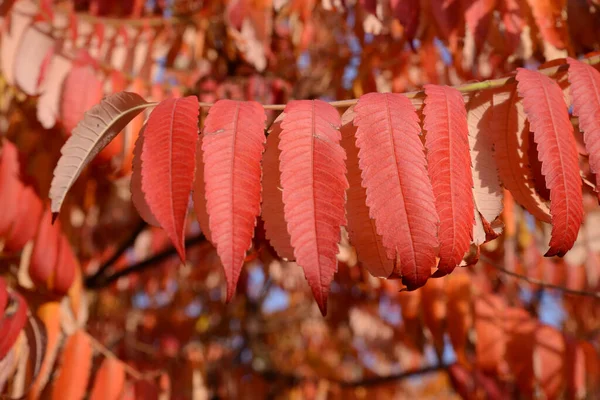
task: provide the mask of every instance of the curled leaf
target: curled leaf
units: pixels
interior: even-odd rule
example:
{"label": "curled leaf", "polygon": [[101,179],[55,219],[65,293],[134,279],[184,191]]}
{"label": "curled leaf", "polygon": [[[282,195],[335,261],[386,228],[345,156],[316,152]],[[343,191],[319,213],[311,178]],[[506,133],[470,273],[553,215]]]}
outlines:
{"label": "curled leaf", "polygon": [[50,195],[52,202],[51,209],[53,213],[58,213],[68,191],[82,171],[99,152],[137,115],[145,108],[154,105],[147,102],[137,94],[128,92],[121,92],[109,96],[85,113],[83,118],[73,130],[71,135],[61,150],[62,155],[54,171],[54,177],[51,184]]}

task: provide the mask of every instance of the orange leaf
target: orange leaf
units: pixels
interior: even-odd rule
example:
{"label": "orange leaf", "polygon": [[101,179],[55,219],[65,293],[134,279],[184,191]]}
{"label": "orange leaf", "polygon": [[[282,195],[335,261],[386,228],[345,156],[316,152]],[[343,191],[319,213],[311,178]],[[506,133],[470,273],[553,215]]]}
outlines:
{"label": "orange leaf", "polygon": [[125,371],[123,363],[119,360],[112,357],[104,359],[96,375],[90,397],[90,400],[118,400],[120,397],[125,385]]}
{"label": "orange leaf", "polygon": [[461,269],[457,270],[447,278],[446,290],[447,304],[447,320],[452,322],[447,323],[447,330],[458,360],[462,365],[467,365],[466,350],[469,330],[471,329],[473,321],[472,309],[471,305],[472,299],[472,282],[469,275],[465,269]]}
{"label": "orange leaf", "polygon": [[500,372],[504,356],[505,344],[502,315],[505,305],[504,300],[496,295],[490,294],[486,294],[477,298],[474,305],[475,315],[474,325],[477,339],[476,348],[476,361],[477,367],[484,371],[495,373]]}
{"label": "orange leaf", "polygon": [[86,333],[82,330],[78,330],[67,339],[61,359],[61,365],[52,390],[52,400],[82,400],[85,396],[92,365],[92,349],[90,340]]}
{"label": "orange leaf", "polygon": [[53,368],[58,352],[60,345],[61,333],[60,302],[48,302],[41,305],[36,312],[38,316],[44,324],[46,332],[46,352],[39,373],[33,383],[28,396],[31,400],[39,398],[47,383]]}

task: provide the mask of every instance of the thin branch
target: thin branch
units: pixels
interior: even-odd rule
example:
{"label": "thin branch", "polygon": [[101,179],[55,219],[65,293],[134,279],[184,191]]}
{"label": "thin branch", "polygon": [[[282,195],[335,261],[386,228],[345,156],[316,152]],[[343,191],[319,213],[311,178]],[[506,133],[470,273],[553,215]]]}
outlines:
{"label": "thin branch", "polygon": [[550,289],[554,289],[565,293],[580,296],[585,296],[600,299],[600,292],[593,292],[580,290],[576,290],[546,282],[541,280],[516,273],[505,268],[496,263],[492,260],[486,256],[481,255],[479,259],[483,261],[488,265],[503,273],[518,279],[523,280],[531,284]]}
{"label": "thin branch", "polygon": [[[106,287],[120,278],[136,272],[140,272],[153,267],[160,262],[176,255],[178,251],[173,247],[169,247],[161,252],[138,263],[126,268],[115,272],[115,273],[92,282],[86,282],[86,287],[89,289],[100,289]],[[188,249],[197,244],[204,242],[206,240],[205,235],[201,234],[192,238],[188,238],[185,242],[185,247]]]}
{"label": "thin branch", "polygon": [[[448,369],[448,365],[440,364],[438,365],[430,366],[419,369],[406,371],[401,373],[383,376],[379,376],[351,381],[323,378],[333,384],[336,384],[348,388],[356,387],[375,386],[427,374]],[[258,371],[254,368],[254,372],[260,375],[267,381],[283,381],[290,386],[294,386],[302,382],[313,379],[314,378],[291,374],[282,373],[274,370]]]}
{"label": "thin branch", "polygon": [[137,238],[146,227],[147,225],[142,219],[136,228],[132,233],[119,247],[111,257],[102,264],[94,274],[85,278],[85,285],[89,287],[90,285],[93,286],[93,283],[101,279],[101,278],[107,270],[115,264],[118,260],[129,248],[133,246]]}
{"label": "thin branch", "polygon": [[85,332],[89,339],[92,345],[92,347],[106,358],[112,358],[120,360],[126,373],[136,380],[152,379],[162,374],[162,371],[159,370],[147,372],[144,373],[134,368],[128,364],[122,361],[112,352],[94,337],[87,332]]}

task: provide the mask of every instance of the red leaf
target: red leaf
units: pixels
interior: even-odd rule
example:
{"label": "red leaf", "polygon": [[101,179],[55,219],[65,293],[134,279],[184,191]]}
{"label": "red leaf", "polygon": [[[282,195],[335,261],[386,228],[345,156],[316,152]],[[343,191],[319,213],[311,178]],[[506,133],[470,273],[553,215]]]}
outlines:
{"label": "red leaf", "polygon": [[431,0],[431,10],[434,18],[433,18],[438,27],[441,38],[454,42],[457,38],[457,31],[462,19],[462,14],[461,5],[459,0]]}
{"label": "red leaf", "polygon": [[[600,120],[597,115],[600,115],[600,73],[594,67],[568,57],[567,62],[569,63],[568,78],[571,84],[570,88],[573,105],[573,114],[579,117],[579,125],[584,134],[585,147],[589,155],[589,163],[591,171],[597,174],[597,180],[600,180],[600,142]],[[596,191],[600,194],[600,186],[596,183]]]}
{"label": "red leaf", "polygon": [[472,238],[474,221],[473,182],[471,171],[471,157],[469,148],[467,118],[463,98],[458,90],[445,86],[425,85],[426,96],[424,110],[424,128],[427,133],[426,142],[428,166],[434,194],[436,207],[440,220],[439,231],[440,245],[438,275],[450,273],[460,262],[469,248]]}
{"label": "red leaf", "polygon": [[257,217],[260,213],[261,191],[261,161],[265,143],[264,126],[266,115],[261,105],[255,102],[244,102],[229,100],[220,100],[211,107],[205,122],[202,137],[203,160],[205,165],[204,176],[206,203],[212,240],[216,247],[224,268],[228,286],[227,291],[227,301],[230,301],[234,293],[247,250],[251,247]]}
{"label": "red leaf", "polygon": [[67,339],[62,356],[60,369],[52,390],[52,400],[81,400],[85,396],[92,365],[92,349],[90,340],[87,334],[83,330],[78,330]]}
{"label": "red leaf", "polygon": [[23,297],[19,294],[15,292],[11,292],[9,295],[10,300],[7,307],[3,310],[4,314],[0,320],[0,361],[4,358],[11,348],[17,339],[26,322],[27,316],[27,305]]}
{"label": "red leaf", "polygon": [[6,237],[15,220],[18,208],[18,195],[20,187],[20,182],[18,178],[19,171],[18,152],[14,144],[6,140],[3,140],[0,155],[0,189],[0,208],[3,212],[0,212],[0,237]]}
{"label": "red leaf", "polygon": [[348,185],[345,175],[346,171],[344,150],[339,145],[341,134],[337,129],[340,124],[340,118],[336,108],[320,100],[289,101],[284,111],[286,115],[282,125],[279,147],[281,151],[280,159],[281,181],[283,192],[284,211],[297,263],[303,267],[305,274],[322,314],[326,315],[328,288],[337,269],[338,242],[341,236],[340,226],[346,223],[344,207],[346,190]]}
{"label": "red leaf", "polygon": [[538,219],[545,222],[550,222],[550,211],[545,202],[536,191],[533,179],[533,172],[530,167],[527,155],[531,146],[527,130],[527,124],[522,102],[518,101],[518,97],[516,91],[496,92],[493,99],[494,106],[490,129],[494,143],[494,154],[498,168],[499,177],[503,185],[512,195],[517,202]]}
{"label": "red leaf", "polygon": [[537,25],[543,38],[553,46],[559,49],[566,49],[565,41],[563,38],[568,37],[567,25],[562,16],[563,10],[567,0],[527,0],[530,6]]}
{"label": "red leaf", "polygon": [[212,238],[209,225],[209,217],[206,208],[205,183],[204,180],[204,163],[202,155],[202,142],[200,139],[197,143],[196,155],[196,164],[195,177],[192,196],[194,209],[198,223],[203,234],[208,241],[212,243]]}
{"label": "red leaf", "polygon": [[160,102],[150,115],[144,135],[141,159],[144,168],[142,172],[142,189],[145,195],[150,210],[174,244],[182,261],[185,261],[185,246],[184,242],[185,222],[190,193],[193,186],[196,151],[196,144],[198,137],[198,126],[199,107],[198,100],[194,95],[183,98],[172,98]]}
{"label": "red leaf", "polygon": [[399,94],[386,94],[371,93],[362,96],[355,107],[356,114],[354,125],[358,127],[356,134],[356,145],[359,149],[359,164],[362,171],[362,186],[366,188],[366,203],[370,210],[370,215],[375,221],[377,232],[381,237],[389,258],[397,259],[397,269],[408,289],[412,290],[424,285],[436,264],[437,230],[437,216],[433,191],[427,175],[426,162],[423,145],[420,136],[419,118],[409,99]]}
{"label": "red leaf", "polygon": [[92,66],[76,64],[66,78],[63,85],[61,107],[61,120],[68,134],[72,131],[83,118],[85,112],[90,109],[102,100],[103,96],[103,82],[98,78],[97,73]]}
{"label": "red leaf", "polygon": [[517,48],[521,40],[521,33],[525,24],[523,18],[524,9],[522,10],[520,0],[500,0],[500,10],[502,14],[502,20],[505,29],[504,32],[506,47],[505,54],[508,55],[512,54]]}
{"label": "red leaf", "polygon": [[263,187],[262,210],[262,218],[264,222],[265,234],[270,243],[277,253],[279,257],[289,260],[295,259],[290,235],[288,231],[284,215],[284,207],[280,179],[280,170],[279,163],[280,153],[279,146],[281,130],[281,122],[286,115],[282,112],[273,123],[269,131],[269,135],[267,138],[265,152],[263,156]]}
{"label": "red leaf", "polygon": [[42,85],[46,79],[52,60],[55,50],[53,46],[45,53],[44,57],[40,66],[39,75],[36,84],[36,89],[39,93]]}
{"label": "red leaf", "polygon": [[60,239],[60,223],[52,224],[52,213],[48,207],[44,213],[40,223],[39,229],[36,236],[29,268],[29,274],[33,282],[37,284],[46,286],[49,282],[50,278],[54,272],[54,268],[61,265],[57,264]]}
{"label": "red leaf", "polygon": [[582,183],[579,173],[578,157],[573,129],[560,87],[550,78],[536,71],[531,71],[519,68],[517,74],[519,96],[523,97],[524,110],[530,122],[530,128],[534,133],[534,139],[538,146],[539,159],[542,163],[542,172],[546,179],[546,185],[550,191],[552,227],[550,246],[546,256],[562,256],[572,247],[583,219]]}
{"label": "red leaf", "polygon": [[8,300],[8,294],[7,287],[6,283],[4,279],[0,277],[0,319],[3,318]]}
{"label": "red leaf", "polygon": [[15,217],[15,222],[9,235],[6,240],[5,249],[9,251],[17,251],[22,249],[30,240],[34,239],[43,213],[43,206],[40,200],[30,186],[23,187],[19,182],[21,189],[11,195],[18,197],[18,208]]}
{"label": "red leaf", "polygon": [[471,32],[475,39],[476,47],[477,49],[481,49],[487,37],[489,28],[491,23],[491,19],[493,12],[496,7],[497,0],[468,0],[465,9],[465,18],[467,27]]}
{"label": "red leaf", "polygon": [[420,13],[421,9],[420,0],[390,0],[390,6],[395,17],[397,18],[404,28],[404,34],[410,42],[414,38],[420,22]]}
{"label": "red leaf", "polygon": [[51,290],[58,295],[66,295],[73,284],[78,266],[78,262],[68,240],[65,235],[60,235],[58,254],[58,260],[54,270],[53,278],[49,285]]}
{"label": "red leaf", "polygon": [[369,216],[369,209],[366,204],[367,194],[365,189],[362,185],[361,172],[359,165],[359,150],[356,145],[355,135],[357,128],[352,124],[355,117],[354,105],[343,114],[341,131],[342,137],[341,145],[345,149],[347,157],[347,178],[349,182],[349,187],[347,191],[347,197],[346,212],[348,220],[348,232],[350,241],[356,249],[358,259],[374,277],[389,277],[394,273],[395,263],[395,251],[389,258],[383,245],[381,236],[377,234],[375,220]]}
{"label": "red leaf", "polygon": [[142,219],[150,225],[158,227],[161,226],[150,210],[144,193],[142,190],[142,163],[141,156],[144,139],[144,132],[146,128],[145,124],[141,129],[133,151],[132,170],[132,174],[130,183],[130,187],[132,202]]}
{"label": "red leaf", "polygon": [[90,400],[118,400],[120,397],[125,385],[125,371],[123,363],[119,360],[113,357],[109,357],[104,359],[96,375],[90,398]]}

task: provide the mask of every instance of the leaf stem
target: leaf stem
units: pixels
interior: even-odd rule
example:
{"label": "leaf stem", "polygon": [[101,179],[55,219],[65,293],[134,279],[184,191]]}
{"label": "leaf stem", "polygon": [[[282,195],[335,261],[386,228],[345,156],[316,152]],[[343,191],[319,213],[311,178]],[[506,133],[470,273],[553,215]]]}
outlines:
{"label": "leaf stem", "polygon": [[592,297],[600,300],[600,292],[593,292],[580,290],[576,290],[568,288],[563,286],[557,285],[534,278],[519,274],[509,270],[501,266],[485,255],[481,255],[480,259],[490,266],[501,272],[518,279],[523,280],[531,284],[546,288],[551,289],[557,290],[568,294],[580,296]]}

